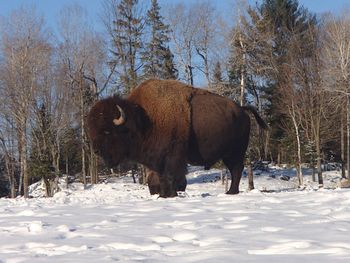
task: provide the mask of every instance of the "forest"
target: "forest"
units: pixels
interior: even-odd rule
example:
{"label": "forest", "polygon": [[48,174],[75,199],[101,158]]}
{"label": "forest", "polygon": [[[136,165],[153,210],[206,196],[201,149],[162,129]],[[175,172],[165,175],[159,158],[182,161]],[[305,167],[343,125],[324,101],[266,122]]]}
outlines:
{"label": "forest", "polygon": [[110,171],[92,149],[86,130],[86,115],[97,100],[113,94],[126,95],[141,82],[149,78],[176,79],[193,86],[200,87],[230,98],[241,105],[253,105],[270,126],[268,132],[261,132],[258,127],[253,127],[246,162],[248,166],[259,160],[267,161],[279,165],[285,164],[296,168],[299,186],[303,185],[302,166],[312,168],[314,180],[322,187],[322,165],[328,162],[336,162],[341,165],[342,177],[349,179],[350,153],[350,12],[346,11],[336,15],[329,13],[317,15],[305,8],[296,0],[262,0],[252,5],[242,1],[233,1],[231,18],[217,11],[214,1],[205,0],[194,3],[176,3],[161,7],[157,0],[144,1],[136,0],[103,0],[101,4],[101,12],[98,25],[92,24],[85,8],[77,4],[68,5],[58,12],[55,31],[49,27],[44,16],[33,7],[23,6],[0,19],[0,196],[14,197],[19,196],[29,197],[29,185],[40,180],[45,181],[47,196],[52,196],[58,178],[65,177],[68,184],[72,180],[79,180],[85,185],[98,183],[103,176],[112,176],[131,168],[137,174],[136,164],[125,164]]}

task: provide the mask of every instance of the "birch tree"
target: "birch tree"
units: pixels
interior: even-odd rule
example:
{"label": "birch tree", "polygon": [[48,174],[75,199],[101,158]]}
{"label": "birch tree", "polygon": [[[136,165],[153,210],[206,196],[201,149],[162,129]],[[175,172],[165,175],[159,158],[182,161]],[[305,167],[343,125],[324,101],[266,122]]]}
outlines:
{"label": "birch tree", "polygon": [[64,82],[69,95],[73,100],[73,104],[79,115],[79,123],[81,135],[81,147],[82,179],[85,187],[87,183],[87,173],[94,184],[97,180],[97,158],[93,152],[88,140],[86,132],[86,127],[85,118],[89,108],[98,95],[99,77],[102,74],[103,62],[105,58],[104,54],[103,43],[99,35],[94,31],[89,23],[86,11],[80,5],[71,5],[62,9],[59,22],[60,35],[63,40],[60,44],[59,48],[60,54],[60,66],[64,76]]}
{"label": "birch tree", "polygon": [[[350,180],[350,124],[350,88],[349,90],[350,77],[350,15],[349,11],[344,11],[339,18],[331,15],[326,18],[325,34],[323,54],[324,62],[326,65],[326,69],[324,76],[325,83],[324,87],[336,97],[338,97],[342,108],[341,113],[345,105],[346,140],[347,178]],[[342,147],[342,156],[345,157],[344,151],[345,147]]]}
{"label": "birch tree", "polygon": [[217,24],[217,19],[218,15],[215,8],[210,1],[203,1],[192,7],[197,10],[198,18],[197,26],[198,30],[195,36],[194,43],[195,49],[198,56],[201,62],[197,65],[197,69],[204,74],[209,90],[213,89],[212,88],[212,76],[214,60],[214,50],[216,46],[215,40],[218,35]]}
{"label": "birch tree", "polygon": [[12,198],[15,198],[17,196],[16,185],[17,184],[16,177],[16,171],[17,163],[15,157],[14,133],[13,130],[12,132],[13,126],[10,122],[6,121],[8,125],[6,125],[7,127],[2,126],[2,131],[7,131],[5,132],[0,132],[0,149],[1,149],[4,160],[5,166],[5,172],[7,176],[10,194],[8,195]]}
{"label": "birch tree", "polygon": [[198,17],[196,9],[190,7],[190,8],[181,3],[173,6],[169,8],[167,18],[171,29],[171,38],[173,42],[174,46],[174,51],[177,64],[180,75],[179,77],[184,80],[190,85],[194,86],[195,66],[194,60],[195,54],[195,43],[196,35],[198,32]]}
{"label": "birch tree", "polygon": [[7,112],[14,121],[16,129],[18,150],[18,159],[20,163],[20,190],[22,185],[24,197],[29,197],[28,188],[29,179],[28,176],[28,136],[29,132],[28,121],[30,117],[30,111],[33,101],[36,96],[41,80],[41,74],[44,70],[46,65],[43,61],[50,56],[50,52],[45,25],[44,19],[36,13],[35,9],[25,8],[21,8],[11,13],[2,24],[1,35],[1,46],[3,57],[3,61],[1,69],[3,80],[3,85],[1,91],[1,97],[6,98]]}

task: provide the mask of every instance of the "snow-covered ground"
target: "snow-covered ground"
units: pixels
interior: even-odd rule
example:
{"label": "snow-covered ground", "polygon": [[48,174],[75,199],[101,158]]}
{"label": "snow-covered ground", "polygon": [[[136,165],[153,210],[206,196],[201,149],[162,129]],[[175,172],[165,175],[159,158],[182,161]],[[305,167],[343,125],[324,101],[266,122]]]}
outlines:
{"label": "snow-covered ground", "polygon": [[[155,196],[150,196],[146,187],[132,183],[129,177],[120,178],[108,183],[91,186],[85,190],[78,184],[73,184],[70,189],[59,192],[52,198],[12,199],[0,199],[0,262],[8,263],[23,262],[160,262],[293,262],[350,262],[350,190],[337,188],[340,179],[339,172],[325,172],[325,189],[317,190],[317,185],[310,182],[310,176],[306,176],[306,190],[295,190],[296,181],[294,176],[289,182],[279,179],[283,173],[291,174],[289,170],[274,170],[268,174],[262,174],[255,177],[256,190],[246,193],[247,179],[243,177],[240,195],[231,196],[223,194],[224,188],[220,181],[214,181],[219,175],[218,170],[204,171],[193,170],[188,176],[189,183],[186,193],[177,198],[167,199],[159,199]],[[37,189],[33,195],[41,192]]]}

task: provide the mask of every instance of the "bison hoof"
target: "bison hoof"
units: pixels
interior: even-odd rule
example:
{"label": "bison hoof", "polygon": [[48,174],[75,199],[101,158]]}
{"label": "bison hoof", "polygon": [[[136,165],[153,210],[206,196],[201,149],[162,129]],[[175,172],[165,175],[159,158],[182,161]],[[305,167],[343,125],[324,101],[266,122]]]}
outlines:
{"label": "bison hoof", "polygon": [[169,198],[178,196],[177,192],[173,193],[169,193],[165,194],[164,193],[159,195],[159,198]]}
{"label": "bison hoof", "polygon": [[230,190],[225,193],[231,195],[239,194],[239,191],[234,191]]}

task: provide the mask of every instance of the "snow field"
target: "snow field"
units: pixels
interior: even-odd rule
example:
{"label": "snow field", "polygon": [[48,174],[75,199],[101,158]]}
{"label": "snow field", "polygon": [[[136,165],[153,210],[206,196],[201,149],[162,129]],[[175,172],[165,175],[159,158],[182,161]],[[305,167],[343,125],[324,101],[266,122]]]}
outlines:
{"label": "snow field", "polygon": [[[130,178],[125,177],[109,183],[92,186],[85,190],[78,184],[71,185],[70,189],[59,192],[52,198],[12,199],[0,199],[0,262],[8,263],[33,262],[220,262],[332,262],[350,262],[350,190],[335,188],[340,178],[338,172],[328,172],[325,177],[325,189],[317,190],[311,182],[305,190],[295,190],[295,177],[286,182],[265,174],[255,177],[256,190],[246,193],[247,180],[243,177],[240,195],[231,196],[223,194],[224,188],[220,181],[213,180],[219,175],[217,170],[210,171],[192,171],[188,176],[189,185],[185,193],[178,197],[170,199],[159,199],[155,196],[150,196],[147,187],[131,183]],[[287,171],[278,171],[279,175]]]}

